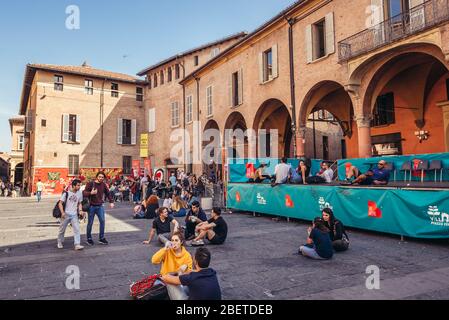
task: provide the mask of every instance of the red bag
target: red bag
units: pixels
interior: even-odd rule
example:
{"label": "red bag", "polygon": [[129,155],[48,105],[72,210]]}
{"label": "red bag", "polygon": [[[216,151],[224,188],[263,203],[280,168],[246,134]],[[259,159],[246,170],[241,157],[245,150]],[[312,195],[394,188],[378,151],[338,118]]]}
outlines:
{"label": "red bag", "polygon": [[155,282],[162,277],[160,276],[162,275],[153,275],[145,278],[135,283],[131,284],[130,289],[130,293],[131,297],[135,299],[142,300],[148,294],[149,290],[153,287]]}

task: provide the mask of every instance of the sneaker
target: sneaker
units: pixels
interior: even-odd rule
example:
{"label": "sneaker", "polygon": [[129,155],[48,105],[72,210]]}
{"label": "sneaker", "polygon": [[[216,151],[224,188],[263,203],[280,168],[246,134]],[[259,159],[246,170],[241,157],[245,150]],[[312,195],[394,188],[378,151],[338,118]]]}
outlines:
{"label": "sneaker", "polygon": [[198,240],[200,241],[192,241],[191,245],[194,247],[198,247],[206,245],[205,244],[203,240]]}
{"label": "sneaker", "polygon": [[75,251],[80,251],[84,249],[84,247],[80,245],[76,245],[75,247]]}
{"label": "sneaker", "polygon": [[94,246],[95,244],[93,240],[89,239],[88,241],[87,239],[87,244],[90,246]]}
{"label": "sneaker", "polygon": [[63,249],[64,248],[62,243],[58,242],[57,247],[59,249]]}
{"label": "sneaker", "polygon": [[98,242],[103,245],[108,245],[109,243],[106,239],[102,239]]}

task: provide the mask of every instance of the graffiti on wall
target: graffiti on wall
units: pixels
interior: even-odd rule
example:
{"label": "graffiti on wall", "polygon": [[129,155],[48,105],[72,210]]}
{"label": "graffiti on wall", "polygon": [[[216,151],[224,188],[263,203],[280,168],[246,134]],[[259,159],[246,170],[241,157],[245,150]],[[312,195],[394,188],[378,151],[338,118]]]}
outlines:
{"label": "graffiti on wall", "polygon": [[107,179],[116,179],[121,178],[119,177],[123,175],[123,170],[120,168],[109,168],[105,169],[93,168],[87,168],[89,169],[83,168],[85,169],[80,169],[80,180],[84,182],[85,181],[87,181],[94,180],[97,174],[97,173],[101,171],[105,173]]}

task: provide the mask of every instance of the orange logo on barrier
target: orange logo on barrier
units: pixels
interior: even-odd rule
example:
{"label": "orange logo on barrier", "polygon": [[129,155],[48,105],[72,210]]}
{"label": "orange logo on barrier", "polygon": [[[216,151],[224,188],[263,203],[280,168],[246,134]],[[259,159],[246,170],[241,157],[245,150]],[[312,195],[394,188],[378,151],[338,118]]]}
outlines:
{"label": "orange logo on barrier", "polygon": [[237,192],[236,195],[236,200],[237,202],[241,202],[241,196],[239,192]]}
{"label": "orange logo on barrier", "polygon": [[369,217],[378,218],[382,218],[382,212],[378,207],[376,203],[377,202],[372,201],[368,201],[368,215]]}
{"label": "orange logo on barrier", "polygon": [[290,195],[286,195],[285,199],[286,201],[286,207],[289,208],[294,208],[294,204],[293,200],[292,200]]}

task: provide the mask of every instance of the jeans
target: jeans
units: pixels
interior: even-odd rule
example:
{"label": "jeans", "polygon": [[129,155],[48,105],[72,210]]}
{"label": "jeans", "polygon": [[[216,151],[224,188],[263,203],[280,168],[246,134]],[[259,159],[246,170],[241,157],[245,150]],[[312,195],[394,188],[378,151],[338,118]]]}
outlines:
{"label": "jeans", "polygon": [[81,241],[80,236],[80,226],[78,216],[77,214],[73,215],[68,215],[67,213],[65,220],[61,222],[61,223],[58,236],[58,243],[63,243],[65,231],[69,224],[72,224],[72,228],[74,233],[74,244],[75,246],[80,245]]}
{"label": "jeans", "polygon": [[183,208],[178,212],[175,212],[173,215],[173,217],[177,218],[184,217],[187,215],[187,210]]}
{"label": "jeans", "polygon": [[171,237],[172,234],[170,233],[164,233],[166,234],[162,234],[158,235],[158,239],[161,244],[165,246],[166,243],[170,241]]}
{"label": "jeans", "polygon": [[133,195],[133,202],[137,202],[136,203],[140,202],[140,191],[139,191],[134,194]]}
{"label": "jeans", "polygon": [[97,215],[100,223],[100,237],[99,235],[100,240],[104,239],[105,235],[105,211],[103,205],[99,206],[91,206],[89,210],[88,217],[87,234],[87,238],[88,240],[92,240],[92,229],[94,221],[95,215]]}
{"label": "jeans", "polygon": [[37,191],[36,193],[38,202],[40,202],[42,198],[42,192],[41,191]]}
{"label": "jeans", "polygon": [[305,246],[301,246],[300,249],[301,253],[305,256],[316,260],[328,260],[324,258],[323,258],[320,256],[318,254],[315,249],[316,248],[312,248]]}
{"label": "jeans", "polygon": [[170,300],[175,301],[184,301],[189,299],[189,294],[188,287],[182,286],[183,285],[178,286],[174,285],[166,285]]}

